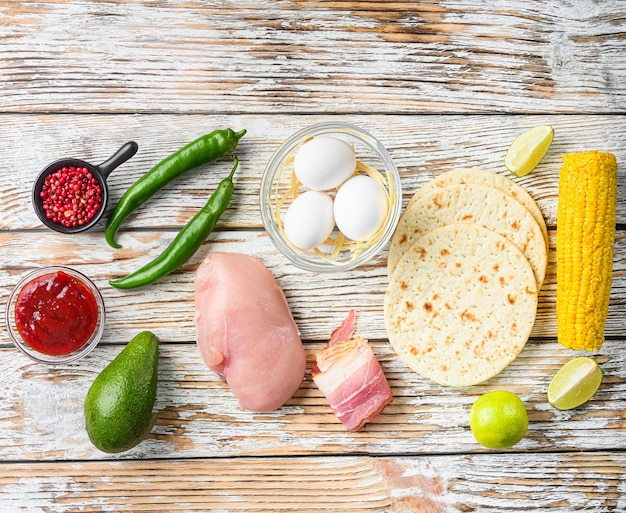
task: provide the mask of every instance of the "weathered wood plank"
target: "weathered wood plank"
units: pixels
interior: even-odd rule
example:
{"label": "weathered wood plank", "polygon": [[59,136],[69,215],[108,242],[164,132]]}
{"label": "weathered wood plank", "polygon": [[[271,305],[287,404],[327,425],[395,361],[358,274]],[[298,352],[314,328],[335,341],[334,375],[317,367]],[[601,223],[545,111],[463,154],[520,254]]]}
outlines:
{"label": "weathered wood plank", "polygon": [[[558,190],[558,176],[564,153],[596,149],[614,152],[619,163],[618,223],[626,223],[626,157],[626,116],[552,116],[432,116],[416,117],[394,116],[310,116],[306,115],[278,116],[176,116],[164,115],[142,116],[86,116],[72,115],[43,116],[5,115],[0,117],[0,158],[3,164],[0,174],[0,230],[42,228],[31,206],[31,189],[38,173],[51,162],[67,156],[79,158],[95,164],[100,164],[127,140],[134,139],[139,145],[138,153],[110,175],[108,182],[112,208],[126,189],[167,155],[194,139],[217,128],[229,127],[249,130],[234,153],[240,158],[240,167],[235,178],[236,190],[231,206],[220,219],[220,227],[262,227],[258,196],[261,177],[268,160],[282,141],[295,132],[314,123],[332,120],[352,122],[371,132],[386,146],[401,174],[405,204],[413,193],[434,175],[457,168],[478,167],[503,174],[516,180],[535,198],[549,225],[555,225]],[[228,158],[189,172],[169,185],[128,219],[122,228],[179,227],[199,209],[230,168]],[[541,123],[553,124],[556,134],[552,147],[537,169],[523,179],[514,178],[504,167],[504,156],[513,139],[526,129]]]}
{"label": "weathered wood plank", "polygon": [[309,2],[284,0],[271,2],[271,16],[265,2],[187,0],[114,2],[49,0],[36,2],[0,2],[3,89],[0,93],[0,111],[9,112],[258,112],[382,113],[463,112],[625,112],[626,98],[622,85],[626,80],[624,19],[626,12],[623,2],[580,1],[564,5],[548,0],[529,3],[522,0],[504,0],[493,6],[478,1],[452,2]]}
{"label": "weathered wood plank", "polygon": [[11,513],[80,512],[139,512],[158,511],[181,512],[214,511],[225,512],[322,511],[342,513],[373,512],[406,513],[417,511],[444,513],[467,513],[473,511],[488,513],[549,511],[555,513],[624,511],[626,483],[624,454],[599,452],[586,454],[543,454],[540,460],[532,455],[510,454],[428,457],[361,457],[249,458],[230,460],[146,461],[66,463],[62,465],[47,464],[6,464],[0,467],[0,509]]}
{"label": "weathered wood plank", "polygon": [[[119,239],[124,245],[124,249],[112,250],[104,241],[100,233],[79,234],[68,238],[49,231],[41,232],[0,233],[4,269],[0,269],[0,300],[6,301],[11,289],[25,272],[47,265],[67,265],[83,272],[92,278],[103,294],[107,309],[107,325],[104,342],[117,342],[129,340],[134,332],[142,329],[159,328],[163,340],[181,342],[195,340],[193,320],[193,282],[195,269],[210,251],[242,252],[258,258],[269,268],[286,294],[292,313],[305,340],[324,340],[343,319],[348,308],[358,310],[358,325],[369,339],[386,339],[383,311],[384,296],[387,285],[386,249],[370,263],[351,271],[318,275],[298,269],[280,254],[263,231],[218,231],[213,233],[197,253],[178,271],[146,287],[125,291],[115,289],[108,284],[109,279],[118,278],[142,266],[158,256],[175,235],[172,231],[128,232]],[[615,247],[613,286],[606,329],[606,336],[621,337],[626,333],[626,319],[623,315],[626,285],[626,232],[618,231]],[[533,337],[556,337],[555,293],[556,287],[554,235],[551,231],[551,249],[546,279],[541,291]],[[6,332],[0,332],[0,342],[9,343]]]}
{"label": "weathered wood plank", "polygon": [[[545,395],[549,381],[558,368],[576,354],[554,342],[531,340],[513,363],[501,373],[484,384],[466,388],[440,387],[409,370],[386,343],[371,342],[392,388],[395,401],[362,432],[351,434],[338,421],[308,373],[298,392],[283,408],[271,413],[257,414],[241,410],[227,385],[204,365],[194,344],[162,344],[156,409],[159,418],[149,437],[131,451],[115,455],[105,455],[91,445],[84,428],[83,405],[85,394],[97,374],[122,348],[103,344],[79,363],[51,368],[35,364],[12,348],[0,349],[0,368],[3,384],[0,394],[0,461],[112,459],[167,459],[209,457],[310,455],[329,454],[433,454],[486,452],[475,441],[469,429],[469,408],[478,395],[493,389],[515,390],[525,402],[529,415],[528,435],[509,452],[621,450],[626,443],[626,341],[610,341],[594,355],[606,376],[598,393],[584,407],[564,412],[551,408]],[[308,343],[307,348],[310,370],[314,355],[323,345]]]}
{"label": "weathered wood plank", "polygon": [[[626,89],[626,4],[615,0],[570,2],[504,0],[488,7],[484,2],[349,2],[340,0],[253,2],[246,0],[0,1],[0,142],[0,305],[24,271],[49,264],[66,264],[88,273],[104,291],[108,314],[106,335],[91,355],[77,364],[52,368],[30,363],[0,331],[0,511],[27,513],[93,511],[281,511],[394,512],[625,511],[626,337],[625,303],[626,225]],[[462,389],[440,388],[407,369],[387,343],[381,309],[386,282],[384,252],[369,265],[350,272],[321,276],[299,271],[281,257],[262,230],[258,206],[259,177],[274,148],[292,132],[312,123],[334,119],[353,122],[379,136],[401,171],[405,200],[433,175],[458,167],[480,167],[504,174],[504,153],[517,133],[542,122],[556,126],[555,144],[539,167],[520,182],[535,197],[551,229],[550,266],[531,340],[511,366],[483,385]],[[194,344],[192,274],[204,255],[215,249],[244,252],[259,257],[279,280],[304,337],[309,361],[351,306],[358,311],[357,331],[371,342],[392,387],[395,401],[360,434],[345,431],[308,375],[286,407],[263,416],[240,410],[227,385],[205,367]],[[228,159],[186,175],[129,218],[120,237],[123,250],[110,250],[98,231],[65,238],[42,228],[30,207],[30,187],[38,171],[55,158],[71,154],[99,164],[129,138],[139,142],[140,153],[111,175],[109,183],[113,200],[164,156],[205,132],[227,126],[249,129],[237,152],[241,162],[235,197],[218,228],[197,255],[177,273],[147,289],[124,293],[108,286],[107,279],[130,271],[154,257],[203,203],[230,166]],[[594,355],[606,374],[599,392],[585,406],[565,413],[550,408],[544,395],[552,374],[576,353],[557,345],[554,303],[557,182],[562,153],[589,149],[613,151],[620,162],[615,272],[605,345]],[[81,411],[88,385],[134,333],[150,328],[162,337],[156,425],[147,439],[128,453],[106,456],[89,444]],[[529,434],[512,449],[491,454],[476,443],[469,430],[468,411],[475,397],[494,388],[514,390],[526,402],[530,420]]]}

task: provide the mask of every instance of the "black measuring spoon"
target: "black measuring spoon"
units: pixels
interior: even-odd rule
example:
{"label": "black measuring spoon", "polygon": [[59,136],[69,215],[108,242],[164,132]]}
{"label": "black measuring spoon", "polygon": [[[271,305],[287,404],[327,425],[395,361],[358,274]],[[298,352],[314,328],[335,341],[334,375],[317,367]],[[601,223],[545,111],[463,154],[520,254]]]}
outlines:
{"label": "black measuring spoon", "polygon": [[[48,165],[39,175],[34,184],[32,192],[32,201],[35,212],[43,223],[50,228],[61,233],[71,234],[85,231],[97,224],[106,209],[108,198],[108,190],[106,181],[111,172],[120,165],[132,157],[138,151],[138,145],[133,141],[129,141],[120,147],[118,151],[107,160],[98,166],[93,165],[80,159],[72,158],[66,158],[58,160]],[[91,219],[84,223],[76,226],[66,226],[49,218],[44,207],[44,201],[41,194],[46,178],[64,168],[86,168],[99,183],[101,197],[100,206]]]}

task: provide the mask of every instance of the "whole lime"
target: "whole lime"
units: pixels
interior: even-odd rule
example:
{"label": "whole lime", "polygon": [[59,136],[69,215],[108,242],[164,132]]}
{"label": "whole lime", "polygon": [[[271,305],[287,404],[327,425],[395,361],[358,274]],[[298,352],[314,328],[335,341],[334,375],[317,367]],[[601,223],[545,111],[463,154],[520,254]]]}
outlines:
{"label": "whole lime", "polygon": [[475,401],[470,411],[470,427],[473,435],[480,444],[490,449],[502,449],[510,447],[518,443],[526,434],[528,427],[528,415],[523,402],[516,394],[503,390],[496,390],[484,394]]}

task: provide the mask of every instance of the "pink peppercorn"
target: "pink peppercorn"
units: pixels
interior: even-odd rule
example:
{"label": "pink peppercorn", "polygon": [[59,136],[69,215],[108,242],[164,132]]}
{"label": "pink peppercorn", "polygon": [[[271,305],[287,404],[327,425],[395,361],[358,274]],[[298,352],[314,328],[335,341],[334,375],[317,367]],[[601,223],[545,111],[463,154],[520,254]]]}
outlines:
{"label": "pink peppercorn", "polygon": [[86,167],[63,167],[46,177],[40,195],[47,218],[66,227],[77,227],[89,222],[96,214],[101,207],[102,195],[102,190],[98,181]]}

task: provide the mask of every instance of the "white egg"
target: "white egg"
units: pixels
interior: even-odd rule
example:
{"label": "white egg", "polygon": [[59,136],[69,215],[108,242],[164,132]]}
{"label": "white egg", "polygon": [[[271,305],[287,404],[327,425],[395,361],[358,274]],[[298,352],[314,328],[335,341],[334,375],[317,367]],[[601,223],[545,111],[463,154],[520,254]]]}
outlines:
{"label": "white egg", "polygon": [[331,234],[335,225],[333,213],[333,199],[325,193],[317,191],[306,191],[295,199],[286,212],[284,220],[284,229],[287,239],[295,246],[303,250],[310,250],[322,244]]}
{"label": "white egg", "polygon": [[376,233],[385,221],[388,210],[388,204],[385,192],[380,184],[370,177],[365,175],[357,175],[345,182],[337,192],[334,203],[334,216],[338,229],[347,237],[356,241],[366,241]]}
{"label": "white egg", "polygon": [[299,181],[308,188],[316,191],[328,190],[338,187],[354,174],[356,167],[356,157],[352,147],[345,141],[329,136],[319,136],[311,139],[302,145],[295,154],[294,161],[294,172]]}

